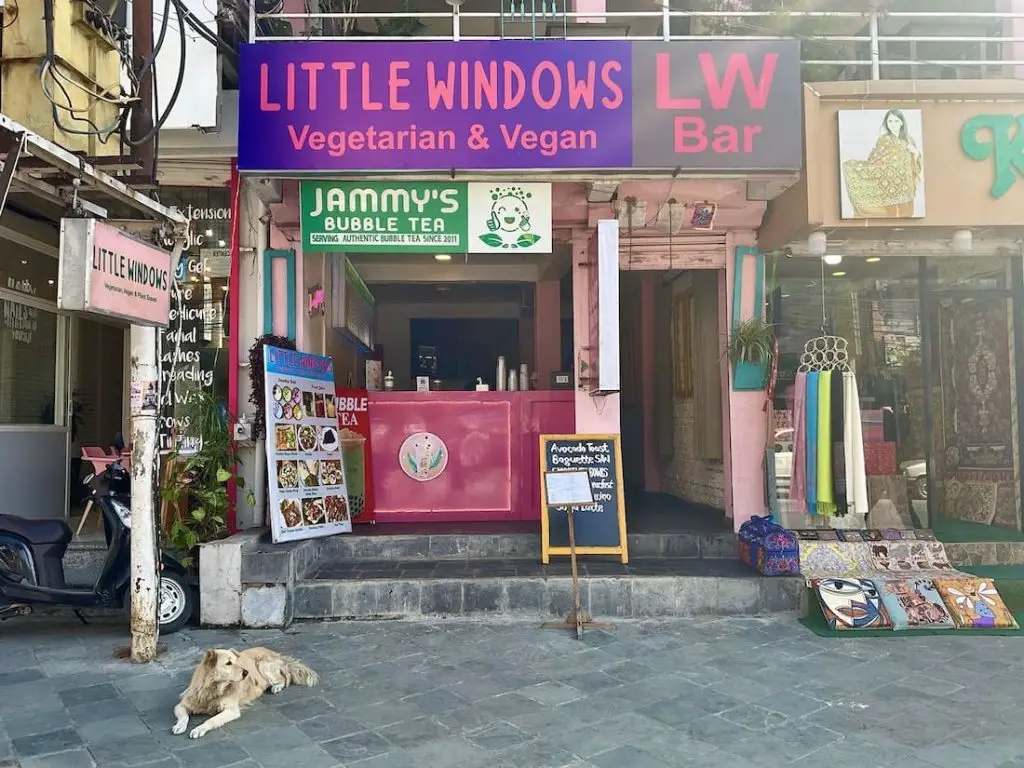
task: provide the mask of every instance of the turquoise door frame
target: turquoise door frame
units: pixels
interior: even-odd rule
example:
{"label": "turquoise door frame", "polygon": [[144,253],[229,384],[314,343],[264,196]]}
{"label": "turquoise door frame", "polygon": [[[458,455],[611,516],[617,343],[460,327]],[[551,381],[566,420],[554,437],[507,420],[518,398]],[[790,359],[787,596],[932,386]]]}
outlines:
{"label": "turquoise door frame", "polygon": [[296,341],[296,255],[293,249],[266,249],[264,253],[263,263],[264,307],[264,334],[273,334],[275,317],[273,297],[275,288],[274,281],[274,263],[277,259],[285,262],[287,302],[287,335],[291,340]]}

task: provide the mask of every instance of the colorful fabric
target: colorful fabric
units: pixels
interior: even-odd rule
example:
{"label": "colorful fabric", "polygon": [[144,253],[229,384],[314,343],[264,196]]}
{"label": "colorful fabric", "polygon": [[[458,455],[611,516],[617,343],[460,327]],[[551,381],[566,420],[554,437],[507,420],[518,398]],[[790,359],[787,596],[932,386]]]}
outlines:
{"label": "colorful fabric", "polygon": [[935,587],[952,617],[957,629],[994,628],[1001,629],[1018,628],[1018,624],[998,593],[993,582],[989,579],[973,577],[963,578],[935,579]]}
{"label": "colorful fabric", "polygon": [[871,580],[858,578],[825,578],[814,581],[812,587],[821,607],[826,622],[831,630],[885,629],[893,626],[874,584]]}
{"label": "colorful fabric", "polygon": [[845,456],[845,475],[847,487],[847,499],[850,512],[860,515],[868,515],[869,505],[864,459],[863,435],[861,429],[859,396],[856,379],[852,372],[843,372],[844,398],[844,434]]}
{"label": "colorful fabric", "polygon": [[814,515],[818,514],[817,507],[817,454],[818,432],[818,385],[819,373],[815,371],[807,372],[806,393],[805,425],[806,439],[806,493],[807,513]]}
{"label": "colorful fabric", "polygon": [[817,514],[832,516],[835,512],[832,466],[831,387],[832,371],[824,371],[819,374],[818,381],[818,430],[816,451],[817,459]]}
{"label": "colorful fabric", "polygon": [[920,182],[922,171],[921,157],[909,136],[895,136],[888,131],[879,137],[866,160],[849,159],[841,164],[848,196],[858,219],[869,215],[880,215],[889,206],[908,206],[912,209]]}
{"label": "colorful fabric", "polygon": [[848,512],[847,489],[845,469],[844,387],[842,373],[837,373],[830,378],[831,395],[830,404],[831,436],[831,467],[833,475],[833,489],[836,516],[845,516]]}
{"label": "colorful fabric", "polygon": [[936,588],[933,580],[929,578],[908,578],[906,579],[879,579],[874,582],[886,612],[892,623],[894,630],[935,629],[955,629],[955,623]]}
{"label": "colorful fabric", "polygon": [[795,379],[794,392],[793,419],[793,431],[794,439],[791,475],[790,497],[791,507],[795,514],[806,514],[807,508],[806,478],[807,474],[806,459],[807,452],[806,417],[806,396],[807,374],[803,372],[798,372]]}
{"label": "colorful fabric", "polygon": [[869,578],[878,574],[871,562],[870,545],[866,543],[827,541],[803,541],[799,543],[801,575],[810,583],[815,579],[832,578]]}

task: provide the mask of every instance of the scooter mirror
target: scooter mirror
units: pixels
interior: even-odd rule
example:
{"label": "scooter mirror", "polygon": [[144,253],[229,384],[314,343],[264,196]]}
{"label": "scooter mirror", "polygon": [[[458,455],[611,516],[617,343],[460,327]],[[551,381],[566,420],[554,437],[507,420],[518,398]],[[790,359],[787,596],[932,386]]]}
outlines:
{"label": "scooter mirror", "polygon": [[122,433],[119,432],[115,434],[113,442],[113,446],[118,453],[122,452],[125,447],[125,443],[124,438]]}

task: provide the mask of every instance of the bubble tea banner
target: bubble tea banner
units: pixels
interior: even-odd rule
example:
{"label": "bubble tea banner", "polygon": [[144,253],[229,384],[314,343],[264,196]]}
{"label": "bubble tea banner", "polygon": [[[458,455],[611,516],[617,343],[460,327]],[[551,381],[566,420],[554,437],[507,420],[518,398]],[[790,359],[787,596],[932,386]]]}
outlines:
{"label": "bubble tea banner", "polygon": [[366,389],[336,388],[336,401],[340,448],[346,476],[349,502],[352,521],[357,524],[372,522],[374,518],[374,502],[371,454],[371,436],[368,406],[368,395]]}

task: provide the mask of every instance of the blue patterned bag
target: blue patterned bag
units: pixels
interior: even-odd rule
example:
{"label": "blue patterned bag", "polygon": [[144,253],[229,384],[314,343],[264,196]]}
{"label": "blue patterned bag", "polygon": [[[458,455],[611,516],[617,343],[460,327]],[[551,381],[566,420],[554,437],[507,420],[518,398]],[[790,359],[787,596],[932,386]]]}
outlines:
{"label": "blue patterned bag", "polygon": [[791,531],[776,523],[771,515],[762,517],[754,516],[741,526],[738,537],[739,556],[742,562],[766,576],[796,576],[800,575],[799,556],[799,546],[796,535]]}

